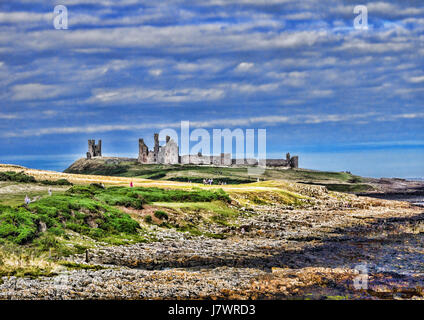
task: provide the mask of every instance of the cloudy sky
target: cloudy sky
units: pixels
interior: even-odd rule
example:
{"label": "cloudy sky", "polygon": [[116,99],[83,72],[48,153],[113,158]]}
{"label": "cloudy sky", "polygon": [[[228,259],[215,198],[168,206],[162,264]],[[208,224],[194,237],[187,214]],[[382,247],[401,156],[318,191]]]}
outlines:
{"label": "cloudy sky", "polygon": [[[348,170],[361,175],[374,176],[424,177],[424,1],[388,0],[363,2],[327,0],[121,0],[71,0],[65,1],[17,0],[0,2],[0,161],[47,169],[62,170],[85,153],[88,138],[103,139],[103,151],[105,155],[137,156],[138,138],[143,137],[151,146],[153,133],[168,127],[177,129],[181,120],[189,120],[193,128],[267,128],[267,150],[269,158],[281,157],[287,151],[300,156],[301,167],[339,171]],[[354,29],[354,6],[364,3],[368,10],[368,30]],[[65,5],[68,11],[68,30],[56,30],[53,25],[55,5]]]}

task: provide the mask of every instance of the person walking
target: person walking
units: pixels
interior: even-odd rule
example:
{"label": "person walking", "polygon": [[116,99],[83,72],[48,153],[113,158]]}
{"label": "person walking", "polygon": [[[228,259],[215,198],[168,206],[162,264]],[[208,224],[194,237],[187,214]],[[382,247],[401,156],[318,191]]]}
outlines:
{"label": "person walking", "polygon": [[27,194],[25,197],[25,204],[28,205],[31,201],[29,197],[28,196]]}
{"label": "person walking", "polygon": [[131,180],[130,185],[131,189],[133,186],[133,182]]}
{"label": "person walking", "polygon": [[50,197],[52,195],[52,191],[51,188],[48,188],[48,193]]}

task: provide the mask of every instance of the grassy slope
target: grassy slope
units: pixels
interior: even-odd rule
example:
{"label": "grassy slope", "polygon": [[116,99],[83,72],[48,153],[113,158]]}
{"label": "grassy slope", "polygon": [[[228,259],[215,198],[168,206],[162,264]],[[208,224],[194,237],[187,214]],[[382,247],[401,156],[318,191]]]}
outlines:
{"label": "grassy slope", "polygon": [[[225,237],[221,234],[210,232],[199,226],[208,223],[227,224],[229,219],[238,217],[237,210],[228,209],[229,195],[219,189],[206,190],[197,188],[188,190],[114,186],[105,188],[100,185],[76,185],[61,193],[50,196],[45,194],[39,199],[28,205],[0,206],[0,275],[35,276],[54,274],[53,269],[59,266],[46,256],[58,259],[69,254],[80,253],[94,246],[111,244],[118,245],[155,240],[155,236],[150,232],[149,225],[155,225],[167,229],[171,228],[181,232],[188,232],[194,235],[204,235],[210,237]],[[156,208],[153,219],[142,221],[138,219],[146,206]],[[211,215],[195,225],[191,221],[190,214],[196,215],[201,212]],[[35,184],[24,182],[12,182],[13,186],[24,188]],[[181,204],[184,210],[178,211],[165,204]],[[135,218],[125,211],[130,210],[136,213]]]}
{"label": "grassy slope", "polygon": [[[190,181],[196,183],[201,183],[204,178],[213,178],[216,182],[221,181],[230,184],[239,184],[252,182],[256,181],[256,177],[249,176],[246,167],[223,167],[184,165],[141,165],[134,161],[120,161],[117,158],[113,159],[95,159],[88,161],[81,158],[64,171],[70,173],[100,175],[112,175],[122,177],[134,177],[147,179],[173,181]],[[326,186],[330,191],[349,192],[362,192],[372,190],[372,187],[364,182],[362,178],[346,172],[329,172],[300,169],[292,169],[288,170],[280,169],[267,169],[260,179],[271,180],[284,180],[309,184],[314,184]]]}
{"label": "grassy slope", "polygon": [[[0,242],[4,243],[0,251],[0,275],[38,275],[51,273],[58,264],[47,257],[57,258],[74,253],[83,253],[86,249],[94,246],[112,244],[116,245],[133,243],[137,241],[155,241],[155,230],[172,229],[176,231],[216,238],[226,237],[227,228],[237,227],[236,222],[241,212],[234,204],[230,204],[228,195],[241,206],[252,204],[271,204],[276,202],[293,207],[301,206],[306,202],[312,201],[322,188],[293,183],[300,180],[306,183],[330,183],[352,185],[348,182],[360,183],[358,178],[347,173],[332,173],[301,170],[267,170],[266,175],[268,181],[241,183],[249,179],[246,168],[223,168],[195,166],[136,166],[128,162],[129,168],[123,175],[130,175],[145,170],[144,176],[158,174],[159,171],[168,170],[165,177],[160,180],[148,180],[144,178],[107,176],[61,173],[0,165],[0,172],[14,171],[33,176],[38,181],[48,180],[54,182],[60,179],[66,179],[75,184],[72,188],[63,186],[52,186],[59,189],[50,197],[47,193],[48,185],[31,182],[4,181],[0,185],[0,217]],[[238,184],[205,186],[201,184],[170,181],[162,180],[174,176],[183,175],[209,177],[225,176],[237,180]],[[39,192],[42,197],[28,206],[21,206],[26,193],[31,197]],[[92,182],[106,184],[106,189],[100,185],[92,186]],[[134,182],[135,188],[128,188],[130,180]],[[47,231],[39,230],[44,224]]]}
{"label": "grassy slope", "polygon": [[30,199],[41,197],[48,195],[48,189],[50,188],[55,195],[61,194],[67,190],[70,186],[50,186],[44,185],[37,183],[27,183],[5,182],[0,181],[0,204],[5,205],[11,206],[15,206],[23,204],[26,194]]}

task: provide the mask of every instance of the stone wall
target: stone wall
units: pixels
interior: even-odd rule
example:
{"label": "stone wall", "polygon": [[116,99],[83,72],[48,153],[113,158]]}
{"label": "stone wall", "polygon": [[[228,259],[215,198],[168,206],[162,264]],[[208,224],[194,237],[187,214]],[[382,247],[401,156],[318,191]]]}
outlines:
{"label": "stone wall", "polygon": [[284,167],[289,166],[289,164],[286,159],[267,159],[266,162],[266,166],[273,167]]}
{"label": "stone wall", "polygon": [[220,155],[216,156],[211,156],[203,155],[200,153],[196,154],[198,155],[182,155],[180,158],[180,163],[183,164],[209,165],[224,166],[231,166],[232,162],[231,155],[230,153],[221,153]]}
{"label": "stone wall", "polygon": [[211,163],[211,157],[209,156],[205,156],[200,153],[196,154],[198,155],[190,155],[185,157],[185,161],[187,161],[188,158],[188,164],[205,165],[210,165]]}
{"label": "stone wall", "polygon": [[165,145],[160,147],[158,152],[157,163],[164,164],[178,164],[179,162],[179,148],[176,142],[168,137],[167,136],[167,141]]}

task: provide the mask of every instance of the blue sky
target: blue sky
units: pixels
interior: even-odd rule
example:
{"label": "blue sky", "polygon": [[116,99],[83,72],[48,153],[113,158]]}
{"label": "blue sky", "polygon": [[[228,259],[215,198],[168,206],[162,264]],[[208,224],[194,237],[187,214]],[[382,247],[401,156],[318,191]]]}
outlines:
{"label": "blue sky", "polygon": [[[300,155],[300,166],[314,169],[347,171],[373,177],[424,177],[424,1],[370,1],[366,2],[323,0],[188,0],[152,1],[72,0],[66,1],[19,0],[0,3],[0,162],[61,171],[86,152],[88,138],[103,139],[103,151],[105,155],[137,156],[138,138],[143,137],[151,146],[153,133],[167,127],[178,129],[177,124],[183,120],[190,120],[192,128],[266,128],[268,158],[280,157],[287,152]],[[68,8],[68,30],[56,30],[53,26],[53,9],[58,3]],[[367,5],[369,30],[357,30],[353,27],[354,5]]]}

